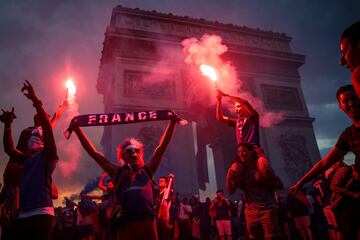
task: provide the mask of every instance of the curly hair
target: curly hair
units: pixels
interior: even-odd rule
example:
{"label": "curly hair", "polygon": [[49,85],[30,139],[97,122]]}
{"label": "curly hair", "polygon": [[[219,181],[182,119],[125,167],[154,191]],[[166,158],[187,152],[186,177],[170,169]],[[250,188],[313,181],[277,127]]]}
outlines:
{"label": "curly hair", "polygon": [[340,95],[344,93],[345,92],[350,91],[354,91],[355,93],[355,90],[352,84],[345,84],[347,85],[340,86],[336,93],[337,100],[339,100]]}
{"label": "curly hair", "polygon": [[137,146],[140,150],[139,157],[140,155],[139,163],[140,165],[144,165],[143,152],[143,143],[137,139],[133,138],[126,138],[119,146],[118,144],[117,151],[117,160],[121,162],[121,161],[123,162],[124,161],[122,157],[123,156],[124,150],[127,146],[132,145],[133,145]]}

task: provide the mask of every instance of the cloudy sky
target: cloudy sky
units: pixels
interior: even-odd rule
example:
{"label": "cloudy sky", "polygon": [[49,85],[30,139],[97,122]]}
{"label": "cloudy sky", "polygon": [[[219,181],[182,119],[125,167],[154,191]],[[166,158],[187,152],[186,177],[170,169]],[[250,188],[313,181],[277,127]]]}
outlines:
{"label": "cloudy sky", "polygon": [[[285,33],[293,38],[291,45],[293,52],[306,55],[306,62],[300,69],[303,90],[311,117],[316,117],[315,132],[322,155],[334,143],[341,132],[349,123],[344,114],[339,111],[334,94],[339,85],[350,82],[350,74],[346,69],[338,65],[339,55],[339,36],[346,27],[359,19],[360,1],[352,0],[343,1],[327,0],[299,0],[295,1],[283,0],[266,1],[256,0],[147,0],[130,0],[126,1],[104,0],[68,0],[56,1],[34,0],[1,0],[0,5],[0,106],[7,109],[14,106],[18,118],[14,123],[14,136],[16,140],[22,129],[32,124],[33,107],[20,91],[23,80],[27,79],[32,83],[48,112],[54,111],[65,95],[64,80],[70,73],[75,77],[79,90],[77,96],[80,113],[102,112],[102,97],[96,92],[96,82],[105,29],[110,20],[112,8],[118,5],[134,8],[138,7],[145,10],[155,10],[160,12],[193,17]],[[92,161],[84,157],[79,161],[76,175],[63,180],[58,184],[61,192],[65,194],[75,191],[91,178],[98,174],[99,170]],[[102,128],[88,130],[95,144],[99,145]],[[55,131],[59,139],[66,123],[61,121]],[[1,150],[0,173],[8,159]],[[56,171],[54,180],[60,182],[61,175]]]}

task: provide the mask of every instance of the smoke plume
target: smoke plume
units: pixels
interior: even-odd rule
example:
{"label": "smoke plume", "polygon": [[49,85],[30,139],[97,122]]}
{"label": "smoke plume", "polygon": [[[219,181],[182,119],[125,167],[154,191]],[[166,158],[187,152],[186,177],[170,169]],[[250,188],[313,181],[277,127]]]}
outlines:
{"label": "smoke plume", "polygon": [[[221,57],[228,49],[228,47],[222,43],[221,37],[217,35],[204,34],[200,40],[195,38],[189,38],[182,41],[183,48],[183,52],[185,56],[185,62],[192,69],[188,70],[192,80],[188,85],[187,89],[188,101],[202,103],[216,102],[215,101],[216,88],[221,89],[222,91],[231,95],[238,96],[246,100],[257,110],[260,115],[260,125],[263,127],[269,127],[282,121],[283,117],[282,113],[270,112],[266,110],[262,101],[243,88],[242,87],[245,83],[240,79],[237,76],[235,68],[230,62],[225,62]],[[219,79],[216,83],[216,86],[208,79],[201,75],[198,67],[202,64],[210,65],[215,68]]]}
{"label": "smoke plume", "polygon": [[[59,150],[61,158],[58,164],[58,166],[61,172],[62,176],[67,178],[71,177],[74,171],[77,170],[79,161],[82,155],[80,150],[81,148],[79,145],[78,140],[74,137],[67,140],[62,134],[57,141],[57,149]],[[71,104],[68,105],[64,114],[63,121],[61,121],[59,125],[59,129],[66,129],[68,125],[71,121],[73,117],[79,115],[78,105],[75,98],[73,99]]]}

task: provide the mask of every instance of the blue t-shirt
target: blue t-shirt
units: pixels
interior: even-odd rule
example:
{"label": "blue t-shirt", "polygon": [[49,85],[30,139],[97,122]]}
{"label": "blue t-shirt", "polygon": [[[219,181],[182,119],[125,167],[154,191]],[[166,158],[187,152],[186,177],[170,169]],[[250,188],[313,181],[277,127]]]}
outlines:
{"label": "blue t-shirt", "polygon": [[[135,171],[130,171],[123,168],[119,168],[117,175],[122,174],[128,174],[128,178],[126,183],[121,186],[117,186],[116,191],[119,203],[122,205],[126,219],[133,221],[141,221],[149,217],[153,219],[155,215],[154,206],[154,184],[152,181],[152,174],[150,175],[150,170],[145,170],[143,167]],[[126,171],[127,173],[122,172]]]}
{"label": "blue t-shirt", "polygon": [[256,115],[244,118],[232,119],[228,119],[230,120],[229,125],[236,128],[236,132],[237,143],[248,143],[253,144],[260,147],[259,128],[259,115],[256,114]]}
{"label": "blue t-shirt", "polygon": [[243,183],[240,189],[245,193],[245,207],[251,209],[269,209],[275,207],[274,191],[270,189],[262,184],[257,182],[255,176],[258,170],[255,166],[247,166],[243,174]]}
{"label": "blue t-shirt", "polygon": [[52,174],[56,166],[57,160],[46,160],[43,151],[39,151],[32,156],[27,158],[26,159],[23,164],[24,167],[20,185],[20,211],[27,211],[32,210],[36,208],[47,207],[53,206],[52,201]]}

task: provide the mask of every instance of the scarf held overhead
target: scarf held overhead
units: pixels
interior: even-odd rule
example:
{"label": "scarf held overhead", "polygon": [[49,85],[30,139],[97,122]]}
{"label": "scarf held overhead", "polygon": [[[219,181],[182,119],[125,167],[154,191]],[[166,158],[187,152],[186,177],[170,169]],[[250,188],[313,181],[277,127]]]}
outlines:
{"label": "scarf held overhead", "polygon": [[151,121],[167,120],[184,121],[178,117],[173,110],[160,110],[156,111],[146,111],[136,112],[114,113],[93,114],[81,115],[77,116],[73,118],[68,129],[63,133],[68,140],[73,130],[73,126],[78,126],[82,127],[89,126],[102,126],[122,124],[136,123],[140,122]]}

